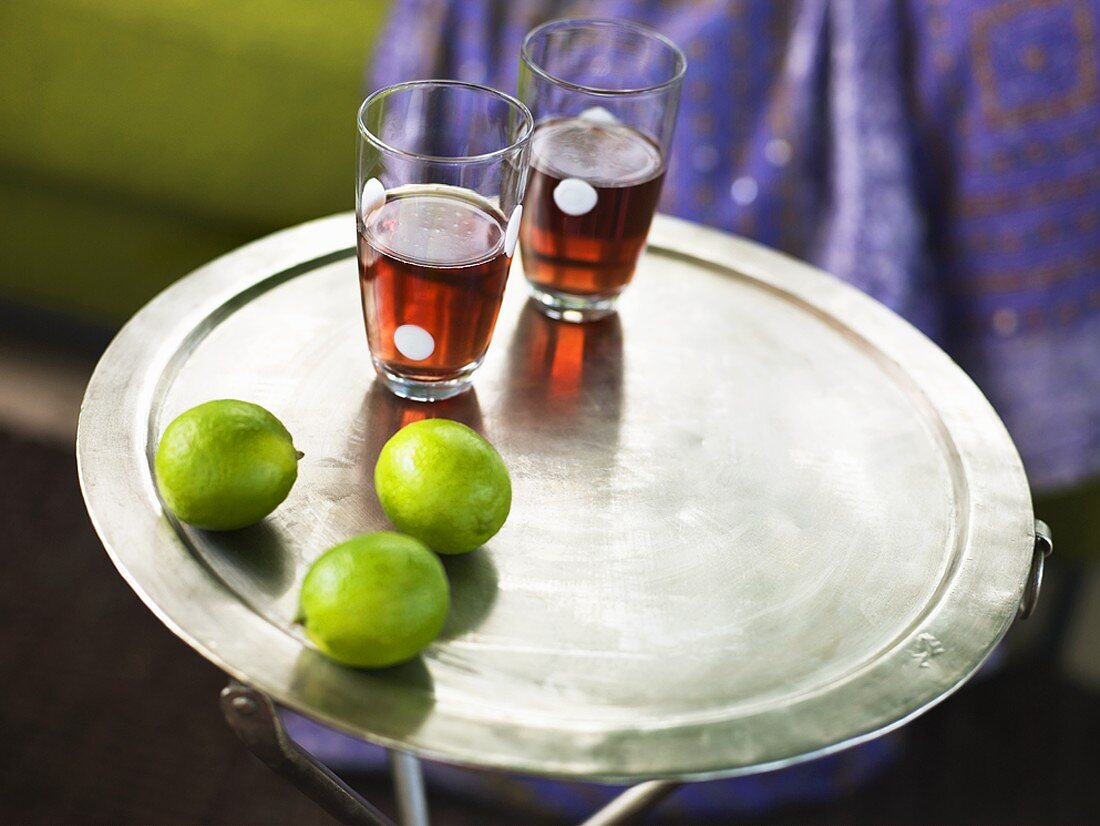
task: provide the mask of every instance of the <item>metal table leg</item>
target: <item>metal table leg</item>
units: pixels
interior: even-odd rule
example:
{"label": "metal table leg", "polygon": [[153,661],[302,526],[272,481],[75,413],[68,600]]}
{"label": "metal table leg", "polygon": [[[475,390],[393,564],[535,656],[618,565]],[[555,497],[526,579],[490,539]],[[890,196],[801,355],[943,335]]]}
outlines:
{"label": "metal table leg", "polygon": [[657,804],[682,784],[674,782],[653,780],[644,782],[627,789],[582,823],[581,826],[611,826],[624,823],[636,815]]}
{"label": "metal table leg", "polygon": [[349,787],[328,769],[295,745],[285,732],[272,700],[261,692],[234,680],[221,693],[221,708],[231,729],[260,760],[283,776],[338,820],[348,824],[371,824],[375,826],[394,826],[393,821]]}
{"label": "metal table leg", "polygon": [[[229,726],[255,756],[290,782],[340,822],[348,824],[370,824],[374,826],[397,826],[392,820],[348,786],[326,767],[296,745],[285,732],[272,700],[262,692],[233,680],[221,693],[221,708]],[[407,753],[390,750],[390,757],[400,822],[406,826],[430,826],[427,799],[421,766],[417,758]],[[586,820],[582,826],[613,826],[624,822],[659,802],[681,784],[668,781],[648,781],[629,788]]]}
{"label": "metal table leg", "polygon": [[425,786],[420,761],[414,756],[401,751],[390,750],[389,755],[398,809],[399,821],[406,826],[426,826],[430,823]]}

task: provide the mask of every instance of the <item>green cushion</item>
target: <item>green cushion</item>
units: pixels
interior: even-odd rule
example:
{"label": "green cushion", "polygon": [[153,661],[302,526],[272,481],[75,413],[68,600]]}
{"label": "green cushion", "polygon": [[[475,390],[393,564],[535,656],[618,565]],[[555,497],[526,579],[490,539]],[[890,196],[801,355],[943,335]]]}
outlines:
{"label": "green cushion", "polygon": [[[6,218],[20,208],[19,192],[29,195],[23,215],[15,219],[26,233],[0,254],[0,297],[13,296],[121,321],[158,287],[224,246],[294,223],[349,208],[353,201],[355,111],[362,95],[364,69],[389,3],[369,0],[236,0],[6,0],[0,4],[0,171]],[[44,240],[66,246],[65,261],[96,259],[97,279],[81,279],[77,268],[38,264]],[[115,293],[102,295],[104,271]],[[94,243],[78,248],[71,242],[76,236]]]}
{"label": "green cushion", "polygon": [[0,214],[4,214],[5,242],[0,253],[0,298],[6,302],[39,308],[101,327],[116,326],[181,275],[254,238],[257,232],[239,231],[223,224],[115,199],[73,196],[64,187],[52,188],[37,184],[0,182]]}

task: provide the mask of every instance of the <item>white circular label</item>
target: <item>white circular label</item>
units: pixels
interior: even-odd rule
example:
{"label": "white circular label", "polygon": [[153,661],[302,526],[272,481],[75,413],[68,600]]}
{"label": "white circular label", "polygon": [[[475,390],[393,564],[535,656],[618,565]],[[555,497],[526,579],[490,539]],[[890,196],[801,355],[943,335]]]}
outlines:
{"label": "white circular label", "polygon": [[398,327],[394,332],[393,338],[395,346],[402,355],[413,361],[421,361],[428,358],[435,350],[435,342],[433,336],[425,329],[416,325],[405,324]]}
{"label": "white circular label", "polygon": [[578,117],[582,119],[597,123],[614,124],[619,122],[617,118],[612,113],[602,106],[595,106],[584,109]]}
{"label": "white circular label", "polygon": [[588,213],[595,207],[598,199],[598,193],[590,184],[579,178],[566,178],[557,185],[553,192],[553,199],[558,208],[567,215],[578,216]]}
{"label": "white circular label", "polygon": [[385,189],[381,182],[376,178],[371,178],[364,184],[361,196],[360,205],[361,215],[364,217],[383,205],[386,199],[386,194]]}
{"label": "white circular label", "polygon": [[522,213],[522,205],[517,205],[514,209],[508,222],[505,233],[504,246],[505,253],[509,258],[513,255],[517,240]]}

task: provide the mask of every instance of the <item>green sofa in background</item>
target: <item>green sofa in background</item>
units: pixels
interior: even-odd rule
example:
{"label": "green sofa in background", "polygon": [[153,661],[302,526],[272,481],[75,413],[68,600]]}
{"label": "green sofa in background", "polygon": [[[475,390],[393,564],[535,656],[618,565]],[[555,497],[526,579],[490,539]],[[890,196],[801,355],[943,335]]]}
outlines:
{"label": "green sofa in background", "polygon": [[350,208],[353,202],[355,113],[363,91],[364,70],[389,7],[384,0],[3,0],[0,4],[0,202],[5,232],[0,254],[0,304],[34,309],[96,326],[116,327],[167,284],[213,257],[279,228]]}

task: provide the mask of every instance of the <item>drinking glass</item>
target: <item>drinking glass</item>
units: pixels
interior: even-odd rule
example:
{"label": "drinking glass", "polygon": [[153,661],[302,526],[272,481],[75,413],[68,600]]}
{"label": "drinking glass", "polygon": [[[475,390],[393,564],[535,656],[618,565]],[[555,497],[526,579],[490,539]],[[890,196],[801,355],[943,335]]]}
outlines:
{"label": "drinking glass", "polygon": [[432,80],[403,83],[382,89],[366,98],[358,113],[357,217],[360,284],[370,354],[378,376],[398,397],[431,402],[453,396],[468,388],[491,340],[516,243],[528,165],[528,146],[534,123],[529,110],[517,99],[483,85],[454,81]]}
{"label": "drinking glass", "polygon": [[524,269],[531,293],[546,315],[568,321],[590,321],[612,313],[616,300],[632,278],[658,202],[687,60],[679,48],[664,36],[644,26],[621,20],[568,19],[549,22],[530,31],[522,44],[518,95],[533,112],[537,125],[531,141],[531,168],[520,235]]}

